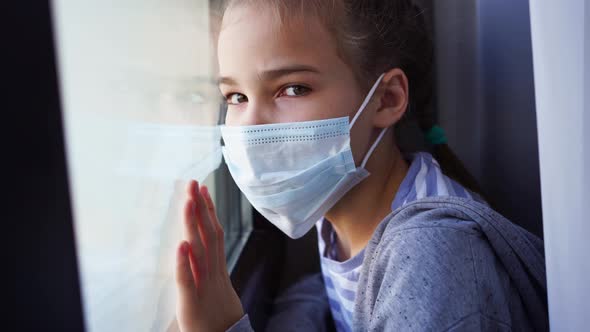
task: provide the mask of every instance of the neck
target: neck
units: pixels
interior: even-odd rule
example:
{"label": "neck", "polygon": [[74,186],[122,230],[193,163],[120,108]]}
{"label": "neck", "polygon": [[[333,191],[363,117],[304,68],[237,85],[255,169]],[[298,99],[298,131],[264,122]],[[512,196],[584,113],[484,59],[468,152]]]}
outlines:
{"label": "neck", "polygon": [[325,217],[332,225],[338,237],[337,247],[338,259],[344,261],[356,255],[366,246],[380,222],[391,212],[391,204],[400,185],[406,175],[408,168],[408,164],[403,158],[393,139],[391,131],[389,131],[375,150],[366,165],[366,169],[370,172],[370,176],[351,190],[335,205],[329,210]]}

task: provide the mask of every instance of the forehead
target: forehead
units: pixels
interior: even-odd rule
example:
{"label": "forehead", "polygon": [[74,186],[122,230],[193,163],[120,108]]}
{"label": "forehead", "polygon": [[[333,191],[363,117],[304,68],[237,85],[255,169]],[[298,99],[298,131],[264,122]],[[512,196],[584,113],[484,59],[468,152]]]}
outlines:
{"label": "forehead", "polygon": [[336,40],[328,30],[315,15],[279,18],[275,10],[253,5],[238,5],[230,8],[225,13],[218,41],[218,53],[220,74],[235,75],[236,72],[252,69],[261,71],[277,65],[277,62],[294,62],[328,68],[344,64],[338,55]]}

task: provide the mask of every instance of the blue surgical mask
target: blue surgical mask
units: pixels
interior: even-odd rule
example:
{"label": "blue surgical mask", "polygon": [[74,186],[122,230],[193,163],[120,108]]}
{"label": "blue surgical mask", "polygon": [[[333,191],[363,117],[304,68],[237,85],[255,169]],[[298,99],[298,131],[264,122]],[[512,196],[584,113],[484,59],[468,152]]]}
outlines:
{"label": "blue surgical mask", "polygon": [[222,150],[225,161],[233,178],[250,203],[266,218],[291,238],[300,238],[310,230],[316,222],[352,188],[370,175],[365,168],[366,163],[388,129],[384,128],[365,156],[359,168],[355,164],[350,145],[350,130],[358,118],[362,114],[382,79],[381,75],[368,94],[351,122],[347,117],[301,122],[246,126],[221,126],[221,132],[225,145]]}

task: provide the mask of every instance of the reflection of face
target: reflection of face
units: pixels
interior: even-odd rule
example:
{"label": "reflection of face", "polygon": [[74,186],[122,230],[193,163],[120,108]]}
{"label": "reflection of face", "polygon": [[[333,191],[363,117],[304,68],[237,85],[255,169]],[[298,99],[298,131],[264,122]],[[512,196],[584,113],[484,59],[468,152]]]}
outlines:
{"label": "reflection of face", "polygon": [[[199,0],[167,8],[144,6],[139,2],[135,5],[128,4],[111,8],[99,3],[92,5],[78,5],[69,2],[66,10],[69,17],[74,17],[63,34],[65,53],[70,54],[68,58],[67,75],[70,81],[79,82],[68,87],[71,96],[85,107],[76,107],[78,113],[91,114],[115,121],[191,125],[215,125],[218,119],[219,99],[215,84],[211,77],[212,72],[211,63],[212,57],[206,0]],[[108,24],[104,23],[108,16]]]}
{"label": "reflection of face", "polygon": [[309,19],[305,22],[294,22],[282,27],[277,26],[269,11],[261,13],[259,9],[239,5],[228,10],[225,15],[218,42],[220,89],[227,100],[228,106],[226,124],[230,126],[306,121],[347,116],[356,111],[364,96],[351,68],[339,57],[335,42],[327,30],[316,20]]}

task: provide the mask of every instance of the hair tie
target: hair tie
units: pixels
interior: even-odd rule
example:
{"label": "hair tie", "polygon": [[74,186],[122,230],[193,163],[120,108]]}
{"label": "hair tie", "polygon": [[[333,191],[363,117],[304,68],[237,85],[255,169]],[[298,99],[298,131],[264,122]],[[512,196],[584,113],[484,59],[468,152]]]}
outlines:
{"label": "hair tie", "polygon": [[447,138],[443,129],[439,126],[438,125],[434,125],[425,135],[428,142],[429,142],[433,145],[436,145],[447,144]]}

